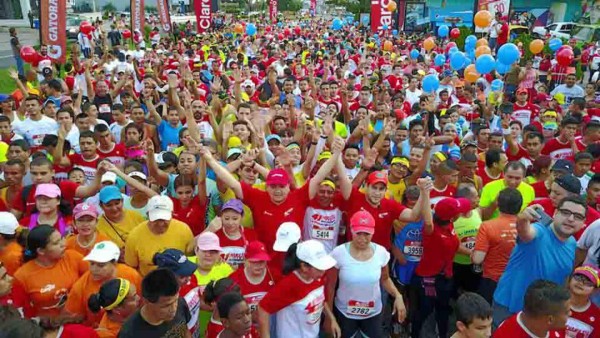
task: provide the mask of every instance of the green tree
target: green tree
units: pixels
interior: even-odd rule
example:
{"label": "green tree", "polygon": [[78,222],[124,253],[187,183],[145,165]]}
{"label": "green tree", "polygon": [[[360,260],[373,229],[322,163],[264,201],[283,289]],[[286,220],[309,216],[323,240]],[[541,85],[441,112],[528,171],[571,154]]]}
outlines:
{"label": "green tree", "polygon": [[283,12],[284,11],[289,11],[296,12],[302,9],[302,1],[300,0],[281,0],[283,1],[278,1],[278,10]]}
{"label": "green tree", "polygon": [[102,7],[102,11],[105,13],[114,12],[118,11],[112,2],[109,2]]}

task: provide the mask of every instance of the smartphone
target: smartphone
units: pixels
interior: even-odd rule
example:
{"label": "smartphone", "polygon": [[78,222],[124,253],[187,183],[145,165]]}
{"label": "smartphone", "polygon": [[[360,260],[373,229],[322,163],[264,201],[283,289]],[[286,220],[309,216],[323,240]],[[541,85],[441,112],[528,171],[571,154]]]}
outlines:
{"label": "smartphone", "polygon": [[536,211],[540,217],[538,220],[539,223],[546,227],[550,225],[553,221],[552,217],[549,216],[542,208],[536,210]]}

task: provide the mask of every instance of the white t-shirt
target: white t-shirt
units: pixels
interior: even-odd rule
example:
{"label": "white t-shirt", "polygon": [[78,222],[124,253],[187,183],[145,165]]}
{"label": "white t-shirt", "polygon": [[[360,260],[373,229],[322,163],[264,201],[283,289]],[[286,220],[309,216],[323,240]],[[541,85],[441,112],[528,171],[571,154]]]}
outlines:
{"label": "white t-shirt", "polygon": [[422,91],[416,88],[414,92],[409,90],[410,89],[406,89],[406,100],[411,106],[412,107],[415,103],[419,103],[420,99],[421,94],[422,96]]}
{"label": "white t-shirt", "polygon": [[48,134],[56,135],[58,130],[58,123],[54,120],[44,115],[43,114],[41,119],[37,121],[32,120],[29,118],[19,122],[13,123],[12,128],[14,132],[20,135],[25,138],[31,147],[41,147],[44,136]]}
{"label": "white t-shirt", "polygon": [[381,269],[387,265],[390,258],[390,253],[382,246],[371,242],[374,254],[368,261],[358,261],[350,255],[350,243],[346,243],[337,247],[332,251],[331,255],[337,262],[336,267],[339,271],[338,277],[339,281],[339,287],[335,297],[334,304],[341,314],[350,319],[366,319],[377,315],[382,311],[381,288],[380,283],[381,273]]}
{"label": "white t-shirt", "polygon": [[116,143],[121,143],[121,133],[123,128],[128,125],[132,121],[128,120],[127,120],[124,125],[120,125],[116,122],[114,122],[109,126],[109,130],[113,136],[115,140]]}
{"label": "white t-shirt", "polygon": [[328,210],[311,206],[306,208],[303,224],[303,240],[313,239],[322,243],[328,253],[336,247],[340,230],[340,225],[342,218],[342,213],[340,209],[336,207]]}

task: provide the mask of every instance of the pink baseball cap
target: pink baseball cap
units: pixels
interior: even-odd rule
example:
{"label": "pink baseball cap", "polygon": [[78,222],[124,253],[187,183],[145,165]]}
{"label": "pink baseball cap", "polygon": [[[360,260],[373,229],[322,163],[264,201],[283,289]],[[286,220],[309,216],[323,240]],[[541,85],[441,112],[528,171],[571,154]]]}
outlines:
{"label": "pink baseball cap", "polygon": [[78,219],[82,217],[87,215],[96,218],[98,218],[98,211],[95,205],[86,203],[80,203],[73,209],[73,213],[74,219]]}
{"label": "pink baseball cap", "polygon": [[217,235],[211,232],[207,231],[199,235],[196,239],[196,249],[202,251],[217,251],[222,252],[222,249],[220,245],[220,241]]}
{"label": "pink baseball cap", "polygon": [[40,196],[44,196],[52,198],[56,198],[61,196],[61,191],[59,187],[55,184],[51,183],[43,183],[36,186],[35,197]]}
{"label": "pink baseball cap", "polygon": [[357,212],[351,217],[350,221],[350,225],[352,233],[367,233],[373,235],[375,231],[375,220],[373,216],[367,211],[362,210]]}
{"label": "pink baseball cap", "polygon": [[269,172],[266,179],[266,185],[289,185],[290,183],[290,179],[288,173],[282,168],[277,168],[270,171]]}

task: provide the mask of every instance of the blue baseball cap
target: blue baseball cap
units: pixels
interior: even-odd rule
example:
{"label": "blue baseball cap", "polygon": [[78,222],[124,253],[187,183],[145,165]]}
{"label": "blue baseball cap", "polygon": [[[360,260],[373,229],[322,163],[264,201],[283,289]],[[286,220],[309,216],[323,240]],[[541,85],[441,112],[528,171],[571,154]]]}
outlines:
{"label": "blue baseball cap", "polygon": [[281,145],[282,141],[282,140],[280,136],[276,134],[271,134],[266,137],[266,141],[267,145],[271,140],[277,140]]}
{"label": "blue baseball cap", "polygon": [[10,95],[4,94],[0,94],[0,103],[3,103],[7,101],[12,98]]}
{"label": "blue baseball cap", "polygon": [[123,199],[123,198],[119,189],[119,188],[113,185],[111,185],[102,188],[99,193],[99,199],[101,203],[106,204],[113,200],[115,200],[119,199],[119,200]]}
{"label": "blue baseball cap", "polygon": [[195,271],[197,267],[194,263],[189,260],[182,251],[175,249],[167,249],[161,253],[156,253],[153,258],[153,263],[160,268],[165,268],[171,271],[176,275],[180,277],[184,277],[191,276]]}

